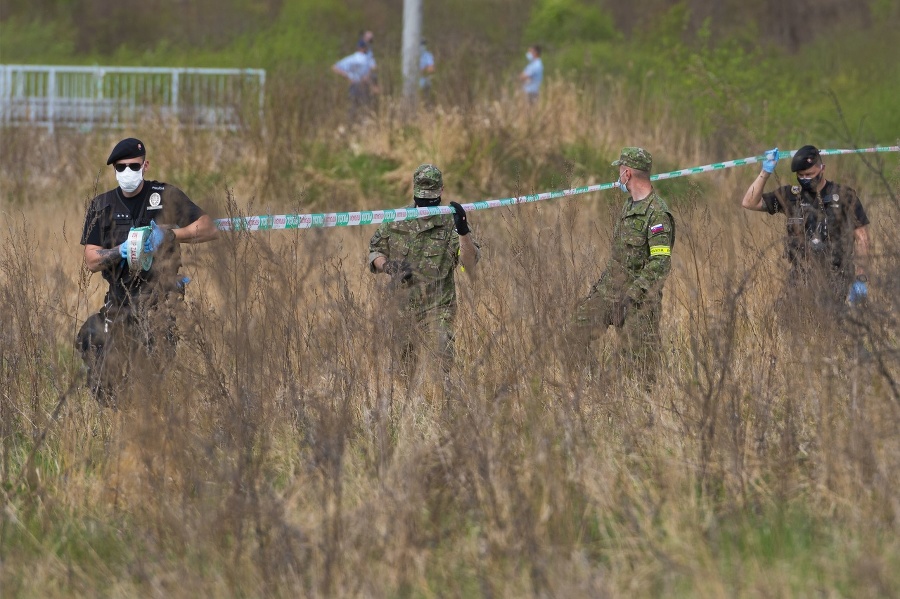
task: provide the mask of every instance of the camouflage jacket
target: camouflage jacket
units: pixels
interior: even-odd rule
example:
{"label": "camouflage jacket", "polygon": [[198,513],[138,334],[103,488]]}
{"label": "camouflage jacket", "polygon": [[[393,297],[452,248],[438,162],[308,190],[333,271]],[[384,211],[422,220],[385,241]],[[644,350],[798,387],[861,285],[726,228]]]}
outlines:
{"label": "camouflage jacket", "polygon": [[642,201],[636,202],[629,198],[624,205],[614,229],[611,256],[599,283],[600,288],[609,301],[618,301],[627,296],[640,305],[646,299],[652,301],[653,296],[660,292],[671,267],[671,249],[674,245],[675,229],[674,220],[665,201],[654,191]]}
{"label": "camouflage jacket", "polygon": [[431,310],[444,309],[453,312],[456,306],[454,271],[458,263],[460,250],[459,237],[455,230],[452,215],[437,215],[424,218],[382,224],[370,240],[368,263],[371,271],[375,273],[374,262],[377,257],[382,256],[389,260],[405,261],[410,265],[413,274],[410,280],[397,289],[406,308],[414,311],[420,316],[424,316]]}

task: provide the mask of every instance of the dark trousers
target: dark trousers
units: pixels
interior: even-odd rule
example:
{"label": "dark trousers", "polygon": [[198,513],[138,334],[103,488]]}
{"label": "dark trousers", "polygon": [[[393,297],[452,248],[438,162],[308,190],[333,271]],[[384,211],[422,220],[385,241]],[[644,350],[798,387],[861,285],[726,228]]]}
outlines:
{"label": "dark trousers", "polygon": [[349,92],[350,106],[348,115],[349,115],[350,124],[354,125],[369,112],[373,103],[373,96],[368,82],[355,82],[350,85]]}
{"label": "dark trousers", "polygon": [[810,330],[810,326],[818,326],[825,322],[835,322],[845,314],[847,308],[846,299],[853,280],[853,268],[837,269],[813,265],[804,267],[795,263],[789,272],[780,298],[777,305],[777,311],[781,325],[790,328]]}
{"label": "dark trousers", "polygon": [[91,393],[102,406],[119,407],[121,398],[129,380],[138,370],[143,373],[158,372],[175,357],[176,334],[173,302],[180,301],[180,296],[156,302],[147,301],[118,306],[109,301],[100,312],[89,317],[78,332],[75,344],[87,368],[87,386]]}

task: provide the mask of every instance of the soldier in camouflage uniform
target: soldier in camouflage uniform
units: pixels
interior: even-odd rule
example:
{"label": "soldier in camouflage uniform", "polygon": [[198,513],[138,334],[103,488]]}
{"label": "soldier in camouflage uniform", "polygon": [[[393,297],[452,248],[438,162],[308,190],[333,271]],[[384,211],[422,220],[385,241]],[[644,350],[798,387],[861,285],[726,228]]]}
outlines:
{"label": "soldier in camouflage uniform", "polygon": [[[387,273],[391,277],[390,288],[399,323],[392,335],[404,375],[411,376],[418,351],[426,350],[439,360],[445,380],[452,364],[454,344],[453,327],[457,307],[454,274],[457,265],[471,272],[479,258],[479,251],[470,234],[466,213],[460,204],[451,202],[454,212],[453,216],[442,214],[411,220],[382,224],[370,240],[368,263],[371,273]],[[443,187],[441,171],[435,165],[423,164],[416,169],[413,178],[414,204],[417,208],[440,205]]]}
{"label": "soldier in camouflage uniform", "polygon": [[619,188],[629,195],[616,222],[609,261],[599,280],[593,286],[587,298],[580,303],[576,311],[576,327],[584,341],[595,339],[610,326],[621,328],[626,345],[626,351],[623,356],[633,370],[637,370],[648,379],[652,379],[661,344],[659,332],[663,286],[671,268],[671,250],[674,244],[674,220],[665,201],[655,192],[650,180],[652,161],[651,154],[642,148],[626,147],[611,165],[619,167]]}

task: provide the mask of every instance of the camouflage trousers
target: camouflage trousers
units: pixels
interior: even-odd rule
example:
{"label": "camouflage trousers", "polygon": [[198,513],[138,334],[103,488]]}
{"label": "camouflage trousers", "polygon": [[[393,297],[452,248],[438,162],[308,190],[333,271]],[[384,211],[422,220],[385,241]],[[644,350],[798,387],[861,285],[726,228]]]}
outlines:
{"label": "camouflage trousers", "polygon": [[105,407],[118,407],[124,391],[130,380],[136,378],[136,374],[151,374],[159,371],[174,358],[176,342],[175,317],[171,299],[160,304],[130,307],[115,307],[108,305],[87,319],[78,332],[75,343],[87,370],[86,376],[88,389],[98,402]]}
{"label": "camouflage trousers", "polygon": [[[619,373],[650,382],[654,381],[663,349],[659,330],[662,302],[661,292],[639,304],[633,304],[628,309],[618,335],[619,339],[618,350],[613,357],[609,366]],[[614,326],[614,312],[617,308],[617,300],[611,300],[607,294],[593,292],[576,307],[573,330],[573,343],[580,353],[581,364],[590,364],[595,362],[591,342],[595,341],[607,332],[608,327]]]}
{"label": "camouflage trousers", "polygon": [[401,310],[393,327],[392,342],[392,362],[399,367],[399,375],[413,383],[422,376],[417,377],[417,370],[424,370],[424,377],[434,379],[439,378],[446,387],[455,356],[455,342],[453,333],[454,311],[447,309],[428,310],[424,315],[418,314],[412,310]]}

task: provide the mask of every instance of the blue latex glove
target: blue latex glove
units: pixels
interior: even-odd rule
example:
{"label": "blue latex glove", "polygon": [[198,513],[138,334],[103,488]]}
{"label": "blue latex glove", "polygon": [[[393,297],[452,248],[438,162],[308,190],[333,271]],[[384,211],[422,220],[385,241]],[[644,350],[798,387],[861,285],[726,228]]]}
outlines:
{"label": "blue latex glove", "polygon": [[762,167],[764,171],[770,174],[774,172],[776,164],[778,160],[779,154],[778,148],[774,148],[765,152],[765,159],[762,164]]}
{"label": "blue latex glove", "polygon": [[867,298],[868,292],[866,282],[857,280],[851,286],[847,299],[848,303],[852,306],[858,306],[864,304]]}
{"label": "blue latex glove", "polygon": [[124,241],[118,248],[119,252],[122,258],[122,259],[127,260],[128,258],[128,245],[129,247],[128,241]]}
{"label": "blue latex glove", "polygon": [[155,220],[151,220],[151,232],[146,241],[144,247],[144,251],[151,254],[155,253],[162,244],[166,236],[166,230],[156,225]]}

